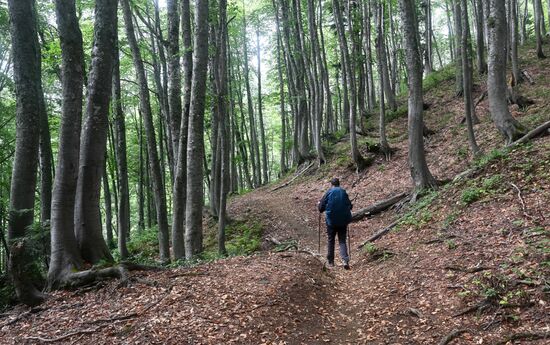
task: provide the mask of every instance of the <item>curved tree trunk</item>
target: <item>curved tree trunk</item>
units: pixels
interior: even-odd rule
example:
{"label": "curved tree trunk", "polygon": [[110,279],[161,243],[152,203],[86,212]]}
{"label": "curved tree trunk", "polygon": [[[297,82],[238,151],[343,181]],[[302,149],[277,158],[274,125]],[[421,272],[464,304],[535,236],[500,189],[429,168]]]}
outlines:
{"label": "curved tree trunk", "polygon": [[417,24],[415,20],[415,14],[414,0],[399,0],[404,38],[405,51],[408,75],[409,96],[408,105],[409,165],[414,185],[415,191],[418,192],[427,188],[435,188],[436,182],[429,169],[426,160],[423,137],[423,111],[422,64],[420,51],[418,45],[418,41]]}
{"label": "curved tree trunk", "polygon": [[203,186],[204,130],[204,119],[208,47],[208,0],[196,0],[195,11],[195,28],[193,62],[193,71],[189,120],[189,135],[187,149],[187,183],[185,249],[185,255],[187,259],[191,259],[202,251],[202,214],[204,199]]}
{"label": "curved tree trunk", "polygon": [[108,126],[109,103],[111,94],[113,65],[117,23],[117,1],[99,0],[96,2],[94,32],[95,37],[88,86],[88,97],[86,109],[86,118],[82,134],[77,186],[75,201],[75,231],[78,244],[82,257],[87,262],[96,263],[102,260],[112,261],[112,257],[103,237],[99,205],[100,197],[101,181],[104,166]]}
{"label": "curved tree trunk", "polygon": [[27,274],[29,258],[28,251],[25,247],[24,239],[27,228],[33,224],[33,216],[39,145],[40,107],[40,53],[37,34],[34,0],[9,0],[8,4],[13,60],[13,71],[16,95],[16,136],[15,153],[10,190],[10,199],[8,229],[8,239],[11,243],[9,263],[9,272],[18,297],[24,303],[28,305],[37,305],[43,300],[43,296],[32,283]]}
{"label": "curved tree trunk", "polygon": [[82,114],[83,74],[84,58],[82,36],[76,15],[75,0],[56,0],[56,14],[61,46],[63,79],[62,80],[62,117],[59,138],[59,148],[56,173],[52,197],[51,238],[51,257],[48,275],[48,288],[54,288],[62,283],[64,277],[76,269],[82,268],[82,259],[78,250],[74,229],[74,207],[78,168]]}
{"label": "curved tree trunk", "polygon": [[504,137],[507,145],[524,134],[524,130],[517,120],[513,118],[509,111],[507,102],[506,67],[506,21],[505,2],[498,0],[490,0],[490,5],[489,20],[491,24],[489,28],[488,78],[488,94],[491,116],[497,128]]}

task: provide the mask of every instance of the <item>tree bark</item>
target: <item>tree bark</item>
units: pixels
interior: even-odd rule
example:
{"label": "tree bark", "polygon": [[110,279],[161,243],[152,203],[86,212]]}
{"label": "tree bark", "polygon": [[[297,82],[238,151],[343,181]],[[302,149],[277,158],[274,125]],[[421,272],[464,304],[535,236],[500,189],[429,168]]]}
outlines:
{"label": "tree bark", "polygon": [[468,136],[470,147],[474,156],[479,156],[480,151],[476,141],[473,125],[474,109],[472,97],[472,88],[473,84],[471,51],[470,34],[468,14],[467,0],[461,0],[462,14],[462,40],[461,44],[462,66],[464,88],[463,86],[464,94],[464,105]]}
{"label": "tree bark", "polygon": [[189,133],[187,149],[187,175],[186,216],[185,247],[185,255],[187,259],[191,259],[202,251],[202,214],[204,198],[203,191],[203,182],[204,134],[204,119],[206,84],[208,48],[208,0],[196,0],[195,11],[195,27],[193,61],[193,71],[189,120]]}
{"label": "tree bark", "polygon": [[505,3],[498,0],[490,0],[489,25],[488,81],[488,94],[491,116],[497,128],[504,138],[507,145],[523,135],[525,131],[519,122],[513,118],[509,111],[506,92],[507,88],[506,79],[506,20]]}
{"label": "tree bark", "polygon": [[52,185],[52,171],[52,157],[51,138],[49,126],[48,115],[44,98],[44,94],[41,85],[40,87],[39,95],[40,113],[40,134],[39,145],[40,167],[40,205],[40,222],[43,227],[48,227],[51,217]]}
{"label": "tree bark", "polygon": [[82,36],[76,15],[75,0],[56,0],[56,11],[58,30],[61,45],[63,78],[62,79],[62,117],[59,138],[59,147],[56,172],[52,198],[51,239],[51,257],[48,275],[48,288],[54,288],[60,284],[66,275],[82,266],[82,259],[78,250],[74,229],[74,207],[78,170],[81,124],[82,118],[83,70],[84,56],[83,51]]}
{"label": "tree bark", "polygon": [[474,3],[477,14],[476,19],[476,43],[477,65],[479,75],[486,74],[487,70],[487,64],[485,60],[485,54],[484,27],[485,14],[484,11],[483,0],[475,0]]}
{"label": "tree bark", "polygon": [[511,62],[512,68],[512,74],[513,78],[512,83],[512,87],[521,82],[522,78],[520,74],[518,52],[518,27],[517,0],[511,0],[510,3],[511,10],[510,27]]}
{"label": "tree bark", "polygon": [[423,130],[423,113],[422,64],[420,51],[418,45],[419,42],[414,12],[415,11],[414,0],[399,0],[404,37],[405,51],[408,75],[409,96],[408,103],[408,121],[409,151],[408,155],[411,174],[415,190],[415,193],[427,188],[436,188],[436,182],[429,169],[427,163],[424,149]]}
{"label": "tree bark", "polygon": [[455,25],[455,49],[456,47],[455,58],[456,73],[455,82],[455,93],[457,97],[462,96],[464,91],[463,89],[464,85],[463,80],[462,61],[462,57],[461,40],[462,34],[461,9],[459,2],[461,0],[453,0],[453,17]]}
{"label": "tree bark", "polygon": [[34,305],[41,303],[44,297],[36,287],[28,276],[29,253],[23,242],[27,228],[33,224],[33,216],[39,145],[40,111],[40,53],[36,25],[35,9],[33,0],[8,0],[13,63],[13,73],[15,85],[16,103],[16,133],[15,154],[11,176],[8,230],[8,240],[11,244],[9,263],[9,273],[18,297],[23,304]]}
{"label": "tree bark", "polygon": [[376,15],[377,35],[376,42],[377,48],[378,74],[380,82],[379,90],[380,88],[379,121],[379,140],[381,152],[388,158],[389,158],[391,150],[387,142],[385,124],[385,87],[387,83],[389,86],[389,81],[385,81],[389,76],[385,67],[386,59],[384,40],[384,9],[381,3],[376,3],[375,7]]}
{"label": "tree bark", "polygon": [[86,111],[86,118],[82,134],[77,186],[75,201],[75,230],[77,242],[83,259],[91,263],[96,263],[102,260],[112,261],[112,257],[103,237],[99,205],[101,182],[105,162],[105,158],[108,124],[109,105],[112,83],[112,74],[117,23],[117,1],[97,0],[95,10],[94,43],[91,66],[88,81],[88,97]]}
{"label": "tree bark", "polygon": [[[261,59],[260,54],[261,50],[260,43],[260,37],[259,26],[256,31],[257,45],[257,69],[258,91],[258,118],[259,122],[260,136],[262,155],[262,183],[266,185],[269,181],[268,159],[267,150],[267,145],[265,135],[265,130],[263,114],[262,103],[261,66]],[[225,120],[220,119],[220,123]],[[225,57],[223,56],[220,58],[225,59]]]}
{"label": "tree bark", "polygon": [[126,30],[126,34],[130,48],[132,52],[132,56],[138,80],[139,88],[140,108],[143,115],[147,142],[147,147],[155,202],[156,216],[158,224],[158,228],[160,259],[163,262],[170,262],[169,243],[169,234],[167,218],[167,211],[165,190],[162,181],[162,174],[159,157],[157,150],[155,134],[153,122],[148,85],[144,67],[139,48],[134,31],[132,16],[128,0],[121,0],[124,16]]}
{"label": "tree bark", "polygon": [[115,57],[113,73],[113,90],[112,94],[113,104],[113,108],[115,113],[116,141],[116,160],[118,168],[118,187],[119,191],[117,219],[118,229],[118,247],[121,258],[124,259],[128,257],[128,250],[126,244],[130,230],[130,205],[128,177],[126,130],[125,116],[122,107],[120,77],[120,68],[118,48]]}
{"label": "tree bark", "polygon": [[536,45],[537,57],[540,59],[544,59],[545,57],[542,46],[543,44],[543,39],[542,28],[543,24],[542,22],[543,16],[542,9],[541,0],[533,0],[534,14],[534,29],[536,37]]}

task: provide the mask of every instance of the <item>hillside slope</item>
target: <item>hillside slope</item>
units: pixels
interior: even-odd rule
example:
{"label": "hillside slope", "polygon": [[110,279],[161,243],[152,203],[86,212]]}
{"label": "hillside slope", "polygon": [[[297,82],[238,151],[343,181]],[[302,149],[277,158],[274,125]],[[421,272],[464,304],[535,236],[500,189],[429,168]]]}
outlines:
{"label": "hillside slope", "polygon": [[[431,171],[440,180],[446,180],[471,167],[476,167],[467,178],[446,185],[422,198],[417,204],[386,212],[351,225],[352,271],[345,271],[340,267],[327,271],[317,254],[319,217],[315,205],[327,187],[329,177],[339,176],[358,209],[397,193],[409,191],[411,187],[407,161],[406,118],[401,116],[389,124],[390,145],[397,150],[389,162],[377,156],[372,166],[359,174],[349,167],[348,144],[343,140],[327,149],[329,162],[320,168],[313,167],[286,187],[272,190],[294,176],[230,200],[229,214],[233,220],[263,226],[263,251],[253,256],[231,258],[189,268],[133,273],[125,284],[110,281],[78,290],[52,293],[46,304],[31,310],[19,307],[3,315],[0,321],[0,344],[36,343],[121,344],[134,343],[163,344],[322,344],[436,344],[457,329],[456,344],[495,344],[516,336],[518,343],[543,344],[548,342],[549,287],[550,171],[550,136],[510,150],[494,150],[502,147],[502,141],[489,118],[487,99],[476,108],[482,122],[475,127],[479,143],[486,156],[474,161],[469,156],[465,129],[461,122],[463,101],[452,96],[452,70],[431,76],[425,101],[431,105],[426,114],[426,125],[436,132],[425,141]],[[550,102],[546,96],[550,78],[550,60],[539,60],[528,53],[522,63],[535,79],[536,85],[521,84],[519,91],[536,102],[525,110],[513,109],[515,116],[528,127],[550,120]],[[358,250],[358,244],[396,219],[401,219],[398,227],[376,242]],[[361,148],[366,155],[366,144],[376,139],[360,137]],[[275,253],[284,246],[273,247],[273,238],[292,250]],[[325,238],[321,237],[321,253],[325,253]],[[476,97],[485,87],[478,82]]]}

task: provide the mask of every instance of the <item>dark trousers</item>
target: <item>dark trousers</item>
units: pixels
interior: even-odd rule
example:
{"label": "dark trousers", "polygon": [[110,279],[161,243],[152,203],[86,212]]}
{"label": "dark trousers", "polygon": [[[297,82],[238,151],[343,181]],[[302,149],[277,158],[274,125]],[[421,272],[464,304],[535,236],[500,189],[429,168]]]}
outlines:
{"label": "dark trousers", "polygon": [[344,263],[349,263],[349,258],[347,248],[346,240],[347,226],[331,226],[327,225],[327,234],[328,242],[327,255],[327,259],[329,263],[334,263],[335,239],[336,235],[338,235],[338,238],[340,255]]}

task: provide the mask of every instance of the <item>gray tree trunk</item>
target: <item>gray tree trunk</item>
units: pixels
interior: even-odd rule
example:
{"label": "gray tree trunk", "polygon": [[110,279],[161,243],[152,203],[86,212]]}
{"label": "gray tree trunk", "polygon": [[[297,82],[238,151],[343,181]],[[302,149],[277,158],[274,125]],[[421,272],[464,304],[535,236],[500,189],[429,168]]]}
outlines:
{"label": "gray tree trunk", "polygon": [[112,261],[112,257],[103,237],[99,203],[100,199],[101,180],[104,168],[108,125],[109,103],[111,94],[113,65],[117,23],[117,1],[99,0],[96,2],[94,32],[94,43],[91,66],[88,81],[88,97],[86,109],[86,118],[82,132],[77,187],[75,201],[75,230],[77,242],[83,259],[91,263],[96,263],[102,260]]}
{"label": "gray tree trunk", "polygon": [[523,135],[524,130],[517,120],[513,118],[508,109],[506,75],[506,32],[507,28],[505,2],[498,0],[490,0],[489,24],[489,41],[488,64],[488,94],[491,116],[497,128],[504,137],[507,144],[512,142]]}
{"label": "gray tree trunk", "polygon": [[165,262],[170,262],[169,243],[169,234],[167,218],[167,211],[165,190],[162,181],[162,174],[159,157],[157,150],[156,141],[151,108],[148,84],[143,62],[135,34],[131,11],[128,0],[121,0],[122,5],[126,30],[126,34],[130,48],[132,52],[132,57],[136,71],[139,87],[140,109],[143,115],[147,142],[147,148],[149,161],[155,202],[156,216],[158,227],[160,261]]}
{"label": "gray tree trunk", "polygon": [[415,4],[414,0],[399,0],[404,38],[405,51],[408,76],[409,97],[408,102],[408,107],[409,165],[416,194],[424,189],[436,187],[436,182],[429,169],[427,163],[424,149],[423,130],[423,114],[422,63],[420,50],[418,45],[419,39],[417,31],[417,24],[415,20]]}
{"label": "gray tree trunk", "polygon": [[542,9],[541,0],[533,0],[534,14],[534,27],[536,38],[536,45],[537,57],[540,59],[546,58],[542,48],[543,42],[543,38],[542,29],[543,25],[542,21],[543,17]]}
{"label": "gray tree trunk", "polygon": [[[260,54],[261,50],[260,43],[260,33],[258,27],[256,31],[257,43],[257,69],[258,91],[258,115],[260,135],[261,146],[262,154],[262,183],[266,185],[269,181],[268,159],[267,150],[267,145],[265,135],[265,130],[263,114],[262,103],[261,66],[261,58]],[[220,118],[220,123],[226,120],[221,119]],[[226,57],[222,56],[220,57],[223,59]]]}
{"label": "gray tree trunk", "polygon": [[185,255],[187,259],[191,259],[202,251],[202,214],[204,199],[203,186],[204,130],[204,119],[208,46],[208,0],[196,0],[195,11],[195,27],[193,61],[193,71],[189,120],[189,133],[187,149],[187,183],[185,247]]}
{"label": "gray tree trunk", "polygon": [[511,0],[510,3],[511,10],[510,27],[510,43],[511,49],[510,53],[511,57],[512,73],[513,78],[512,83],[512,87],[521,82],[520,70],[519,68],[518,45],[518,27],[517,0]]}
{"label": "gray tree trunk", "polygon": [[480,152],[479,148],[477,144],[473,127],[474,109],[472,97],[473,78],[472,73],[472,55],[470,39],[470,31],[469,26],[467,0],[461,0],[462,14],[462,36],[461,47],[462,63],[464,90],[464,103],[466,123],[467,125],[468,136],[470,147],[474,156],[478,156]]}
{"label": "gray tree trunk", "polygon": [[62,81],[62,115],[59,139],[59,146],[55,179],[52,198],[51,237],[51,256],[48,277],[48,288],[54,288],[61,284],[65,276],[82,266],[82,259],[78,250],[74,229],[74,207],[78,170],[82,108],[83,81],[84,73],[83,69],[84,59],[82,36],[76,15],[75,0],[56,0],[56,11],[58,30],[61,46],[63,76]]}
{"label": "gray tree trunk", "polygon": [[463,84],[462,57],[461,41],[462,33],[461,8],[459,2],[461,0],[453,0],[453,17],[455,25],[455,46],[456,50],[455,55],[455,64],[456,68],[455,81],[455,93],[457,97],[462,96],[464,83]]}
{"label": "gray tree trunk", "polygon": [[113,89],[112,93],[113,107],[115,114],[115,120],[116,134],[115,138],[116,144],[116,161],[118,168],[118,183],[119,195],[117,207],[118,209],[117,215],[118,233],[118,247],[121,259],[126,259],[128,255],[128,250],[126,244],[130,230],[130,204],[128,178],[128,171],[126,143],[126,126],[124,113],[122,108],[121,93],[119,56],[117,47],[114,64],[113,75]]}
{"label": "gray tree trunk", "polygon": [[40,113],[40,51],[37,34],[34,0],[8,0],[13,62],[13,73],[15,85],[16,101],[16,141],[10,189],[10,199],[8,229],[8,240],[11,244],[9,263],[9,273],[18,298],[23,303],[31,306],[41,303],[44,297],[29,278],[27,273],[30,256],[26,247],[24,239],[27,228],[33,224],[33,216],[39,145]]}
{"label": "gray tree trunk", "polygon": [[477,15],[476,18],[476,45],[477,63],[478,73],[481,75],[486,74],[487,70],[487,65],[485,59],[485,52],[484,29],[484,24],[485,16],[483,2],[482,0],[475,0],[474,3]]}
{"label": "gray tree trunk", "polygon": [[385,119],[385,104],[384,100],[385,96],[385,84],[390,84],[386,80],[389,76],[386,68],[386,74],[384,71],[384,67],[386,59],[384,40],[384,9],[381,3],[377,3],[375,6],[376,15],[377,35],[376,41],[377,49],[378,72],[380,83],[379,127],[379,140],[381,152],[384,153],[388,159],[391,151],[386,138]]}
{"label": "gray tree trunk", "polygon": [[177,157],[178,151],[182,112],[181,89],[180,51],[179,48],[179,29],[178,0],[167,0],[168,31],[168,62],[167,66],[168,72],[168,90],[169,118],[171,122],[171,132],[174,157]]}

